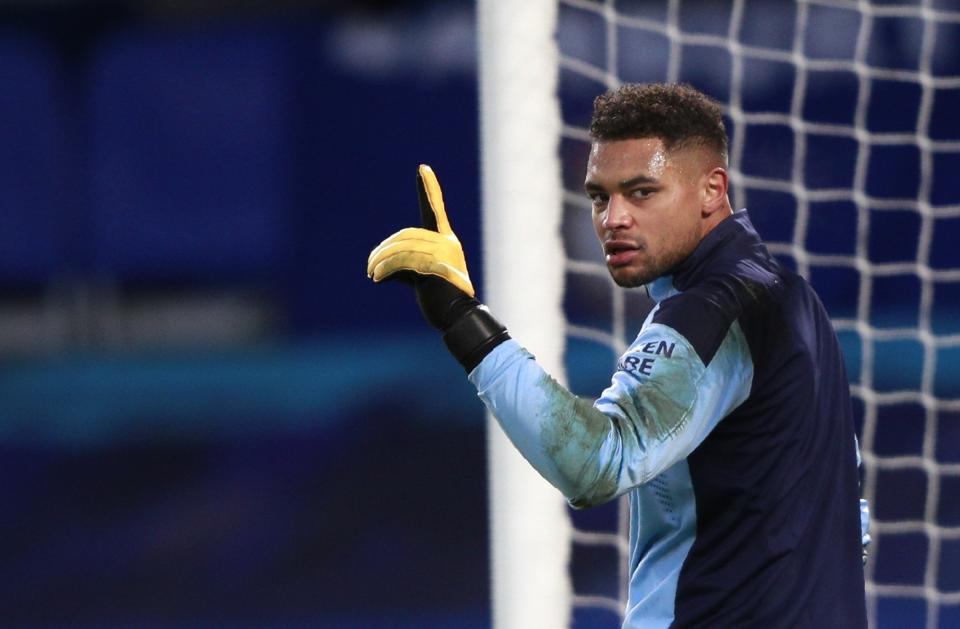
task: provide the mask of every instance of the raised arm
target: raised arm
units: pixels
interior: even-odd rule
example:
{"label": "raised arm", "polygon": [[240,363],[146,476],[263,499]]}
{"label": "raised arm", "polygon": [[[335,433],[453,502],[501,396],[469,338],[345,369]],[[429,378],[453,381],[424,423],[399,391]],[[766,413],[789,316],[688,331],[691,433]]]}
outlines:
{"label": "raised arm", "polygon": [[[720,420],[747,397],[752,379],[752,363],[742,331],[729,313],[694,295],[676,297],[661,322],[654,311],[638,337],[621,359],[610,386],[594,404],[582,400],[553,380],[475,297],[460,243],[451,229],[438,184],[430,168],[421,165],[417,178],[423,228],[405,228],[383,241],[368,257],[368,275],[375,281],[400,279],[414,285],[418,302],[427,321],[444,333],[444,340],[454,357],[464,366],[482,398],[515,445],[530,463],[577,507],[598,504],[650,479],[687,456]],[[694,343],[670,324],[678,315],[698,318],[697,330],[714,330]]]}
{"label": "raised arm", "polygon": [[650,479],[686,457],[707,435],[720,420],[748,397],[753,369],[741,330],[734,324],[707,366],[683,335],[663,324],[648,324],[620,360],[611,384],[593,404],[577,397],[556,382],[514,340],[503,344],[491,353],[469,376],[482,398],[510,438],[527,460],[577,508],[600,504]]}

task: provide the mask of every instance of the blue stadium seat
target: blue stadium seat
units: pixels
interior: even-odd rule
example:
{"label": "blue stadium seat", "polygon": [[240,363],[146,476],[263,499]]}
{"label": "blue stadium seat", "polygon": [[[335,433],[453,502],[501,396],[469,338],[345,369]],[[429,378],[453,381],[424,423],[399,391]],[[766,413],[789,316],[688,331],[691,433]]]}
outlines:
{"label": "blue stadium seat", "polygon": [[251,25],[197,29],[131,29],[108,41],[95,55],[90,82],[91,201],[94,267],[120,279],[225,281],[263,279],[283,251],[285,216],[289,202],[289,176],[293,160],[285,114],[291,99],[281,34]]}
{"label": "blue stadium seat", "polygon": [[57,59],[53,50],[45,42],[18,34],[0,32],[0,284],[40,284],[54,274],[62,263],[63,239],[69,236],[71,222],[60,217],[60,208],[64,206],[62,133],[57,86]]}

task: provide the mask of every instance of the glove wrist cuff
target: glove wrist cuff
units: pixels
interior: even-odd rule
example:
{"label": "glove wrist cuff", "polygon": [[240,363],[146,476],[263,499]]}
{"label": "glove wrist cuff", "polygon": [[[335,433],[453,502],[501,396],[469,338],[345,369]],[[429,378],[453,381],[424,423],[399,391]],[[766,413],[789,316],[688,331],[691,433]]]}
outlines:
{"label": "glove wrist cuff", "polygon": [[459,317],[443,334],[443,340],[450,352],[469,374],[497,345],[510,338],[505,327],[495,319],[486,306],[478,305]]}

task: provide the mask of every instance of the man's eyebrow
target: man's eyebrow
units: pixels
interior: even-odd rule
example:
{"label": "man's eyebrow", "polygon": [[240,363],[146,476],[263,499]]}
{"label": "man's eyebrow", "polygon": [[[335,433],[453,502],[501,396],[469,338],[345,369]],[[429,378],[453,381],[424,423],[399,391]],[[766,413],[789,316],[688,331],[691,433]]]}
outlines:
{"label": "man's eyebrow", "polygon": [[587,192],[603,191],[603,187],[596,183],[591,181],[587,181],[584,185],[584,190]]}
{"label": "man's eyebrow", "polygon": [[641,184],[654,184],[659,183],[659,180],[653,177],[646,175],[641,175],[619,182],[619,187],[622,189],[629,188]]}
{"label": "man's eyebrow", "polygon": [[[659,180],[648,175],[638,175],[638,176],[619,182],[618,187],[620,189],[625,189],[633,187],[637,185],[646,184],[658,184]],[[584,188],[585,192],[603,191],[604,187],[601,185],[592,181],[585,181]]]}

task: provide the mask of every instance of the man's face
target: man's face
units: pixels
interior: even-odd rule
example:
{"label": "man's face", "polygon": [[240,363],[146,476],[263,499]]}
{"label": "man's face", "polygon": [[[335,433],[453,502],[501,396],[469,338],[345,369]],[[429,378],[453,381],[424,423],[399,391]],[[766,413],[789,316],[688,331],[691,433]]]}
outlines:
{"label": "man's face", "polygon": [[593,221],[611,276],[618,285],[626,287],[640,286],[670,272],[672,268],[690,255],[702,237],[701,226],[703,167],[695,149],[667,152],[659,138],[645,138],[610,141],[594,141],[587,164],[585,189],[592,202]]}

